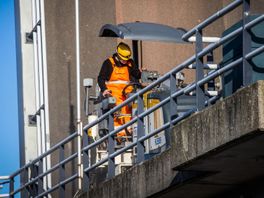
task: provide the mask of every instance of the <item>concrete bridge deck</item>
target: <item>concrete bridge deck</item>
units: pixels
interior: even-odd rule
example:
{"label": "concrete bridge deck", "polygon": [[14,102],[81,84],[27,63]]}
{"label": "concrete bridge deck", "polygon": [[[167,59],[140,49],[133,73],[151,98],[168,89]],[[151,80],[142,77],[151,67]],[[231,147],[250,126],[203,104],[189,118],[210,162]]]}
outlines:
{"label": "concrete bridge deck", "polygon": [[88,192],[83,194],[81,197],[100,198],[131,198],[154,197],[178,197],[182,198],[189,197],[202,198],[209,197],[228,197],[224,194],[230,195],[236,189],[240,189],[243,184],[255,182],[260,178],[264,178],[264,81],[260,81],[250,86],[242,89],[231,96],[222,100],[200,112],[193,115],[176,125],[172,130],[171,136],[172,142],[171,148],[151,159],[133,167],[124,173],[117,176],[96,186]]}

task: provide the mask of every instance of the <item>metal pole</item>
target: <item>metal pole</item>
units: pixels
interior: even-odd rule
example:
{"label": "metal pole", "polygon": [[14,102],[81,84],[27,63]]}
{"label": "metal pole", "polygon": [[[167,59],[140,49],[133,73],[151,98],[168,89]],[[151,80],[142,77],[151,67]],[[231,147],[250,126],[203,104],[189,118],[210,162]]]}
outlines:
{"label": "metal pole", "polygon": [[[59,175],[60,181],[64,181],[66,177],[65,170],[65,164],[60,164],[59,169]],[[61,145],[59,151],[59,163],[61,163],[65,158],[65,150],[64,145]],[[59,196],[60,198],[64,198],[65,196],[65,185],[60,185],[59,188]]]}
{"label": "metal pole", "polygon": [[[85,169],[89,167],[90,166],[89,155],[89,149],[88,151],[84,151],[83,154],[83,168]],[[84,173],[83,178],[83,191],[88,191],[89,189],[89,172],[85,172],[87,173]],[[88,145],[88,135],[85,131],[83,134],[83,147],[89,146]],[[88,133],[88,130],[87,131]]]}
{"label": "metal pole", "polygon": [[[204,78],[203,63],[203,57],[199,57],[198,54],[203,50],[202,37],[202,31],[197,31],[196,34],[196,56],[196,82],[197,82],[203,78]],[[204,85],[201,86],[197,85],[196,88],[196,104],[197,108],[199,111],[203,109],[205,106],[204,86]]]}
{"label": "metal pole", "polygon": [[87,87],[85,87],[86,94],[85,107],[85,114],[88,119],[89,113],[89,88]]}
{"label": "metal pole", "polygon": [[114,132],[114,116],[113,114],[109,114],[108,123],[109,134],[108,139],[108,175],[108,179],[110,179],[115,176],[115,158],[110,158],[110,154],[111,156],[115,151],[115,143],[114,136],[111,136],[110,134],[113,130]]}
{"label": "metal pole", "polygon": [[[37,30],[33,32],[33,40],[34,60],[34,64],[35,90],[36,112],[44,104],[40,102],[44,100],[39,99],[43,97],[40,94],[40,90],[42,94],[43,92],[43,85],[40,89],[40,79],[42,79],[42,63],[40,66],[41,58],[41,44],[39,38],[40,40],[40,25],[38,25],[36,29]],[[40,114],[36,116],[37,134],[38,156],[45,152],[45,145],[43,144],[44,138],[43,140],[42,133],[44,137],[44,129],[41,125],[41,119]],[[36,3],[36,0],[32,0],[32,26],[34,27],[38,24],[40,20],[39,7],[39,2]],[[43,186],[47,186],[46,178],[44,178],[44,182],[43,183],[43,178],[39,180],[38,181],[38,191],[40,192],[45,188],[47,188]],[[44,160],[44,166],[43,163],[43,159],[39,164],[39,172],[43,172],[43,169],[46,170],[46,160]],[[25,196],[23,191],[21,195],[21,197]],[[39,110],[42,112],[44,111]]]}
{"label": "metal pole", "polygon": [[[202,37],[202,42],[205,43],[212,43],[217,42],[221,39],[218,37]],[[189,38],[188,41],[191,42],[196,42],[196,38],[197,37],[193,36]]]}
{"label": "metal pole", "polygon": [[[42,49],[43,68],[44,92],[44,96],[45,114],[45,127],[46,137],[50,137],[49,124],[49,109],[48,90],[48,82],[47,63],[46,44],[46,39],[45,20],[45,15],[44,0],[40,0],[40,5],[41,23],[41,31]],[[49,150],[50,148],[50,139],[46,139],[46,149]],[[48,156],[48,165],[50,169],[50,159]]]}
{"label": "metal pole", "polygon": [[[143,161],[144,161],[144,142],[140,142],[139,139],[145,135],[144,126],[144,118],[139,118],[138,116],[137,121],[137,155],[136,162],[139,163]],[[144,106],[143,95],[138,95],[137,100],[137,115],[139,115],[144,112]]]}
{"label": "metal pole", "polygon": [[80,101],[80,44],[79,39],[80,41],[79,34],[79,0],[75,0],[75,13],[76,33],[76,77],[77,85],[76,89],[77,91],[77,118],[78,138],[78,146],[77,150],[78,148],[77,154],[78,152],[78,161],[77,165],[78,171],[77,177],[78,175],[78,190],[81,190],[82,188],[82,183],[83,173],[82,169],[83,169],[81,154],[81,145],[83,133],[81,118]]}
{"label": "metal pole", "polygon": [[[44,84],[43,63],[42,40],[42,36],[41,32],[42,28],[40,27],[43,25],[41,20],[41,16],[40,12],[41,12],[40,8],[40,4],[39,0],[36,0],[36,19],[37,21],[41,21],[41,26],[39,24],[37,27],[37,40],[38,64],[38,69],[39,93],[39,101],[40,105],[38,108],[43,105],[44,105],[44,109],[40,109],[40,118],[39,118],[41,125],[40,123],[41,137],[40,136],[41,143],[41,154],[45,153],[48,149],[46,147],[45,125],[45,110],[44,93]],[[43,160],[43,171],[46,172],[44,171],[48,170],[47,165],[47,160],[45,157]],[[49,188],[47,176],[46,178],[45,176],[43,181],[44,183],[44,188],[45,190]]]}
{"label": "metal pole", "polygon": [[140,47],[140,67],[138,64],[138,66],[141,70],[143,67],[143,49],[142,40],[139,41]]}
{"label": "metal pole", "polygon": [[251,37],[249,33],[250,29],[248,31],[245,27],[248,22],[249,22],[250,6],[250,0],[243,0],[243,38],[243,76],[243,86],[245,86],[249,85],[252,81],[252,72],[253,74],[252,68],[248,61],[245,57],[251,50]]}
{"label": "metal pole", "polygon": [[[37,41],[37,33],[35,32],[33,32],[33,41],[34,59],[34,71],[35,89],[36,111],[39,109],[40,105],[40,99],[39,94],[40,96],[39,87],[39,71],[38,60]],[[41,129],[40,122],[40,117],[38,116],[36,116],[37,132],[37,136],[38,152],[38,156],[42,154],[41,151],[42,149],[41,144],[42,146],[41,139],[41,132],[40,127]],[[33,21],[32,25],[34,28],[37,23],[36,12],[36,4],[35,0],[32,0],[32,15]]]}
{"label": "metal pole", "polygon": [[132,40],[132,45],[133,55],[133,59],[137,67],[139,67],[138,54],[138,40]]}
{"label": "metal pole", "polygon": [[[49,109],[48,90],[48,81],[47,62],[46,43],[46,38],[45,19],[45,7],[44,0],[37,0],[37,2],[40,1],[40,8],[39,6],[40,11],[41,29],[41,36],[42,50],[42,54],[43,74],[43,80],[44,100],[44,124],[43,122],[45,129],[45,143],[46,151],[50,149],[50,141],[49,137],[50,137],[49,117]],[[46,158],[46,163],[47,169],[48,171],[51,167],[51,160],[49,154]],[[51,175],[48,175],[47,178],[47,187],[50,188],[51,188]]]}
{"label": "metal pole", "polygon": [[[15,183],[14,178],[10,178],[9,191],[10,191],[9,195],[10,194],[14,192],[14,181]],[[14,198],[14,195],[9,196],[12,198]]]}
{"label": "metal pole", "polygon": [[[173,127],[172,120],[176,118],[178,114],[177,113],[177,100],[176,98],[172,98],[172,95],[177,91],[176,84],[177,84],[176,79],[176,74],[171,74],[170,77],[170,105],[169,103],[170,107],[170,119],[169,117],[170,123],[170,128],[172,128]],[[171,146],[170,145],[170,132],[169,130],[165,130],[165,136],[167,147]]]}
{"label": "metal pole", "polygon": [[[44,193],[42,192],[44,191],[43,184],[43,177],[39,178],[38,179],[38,194]],[[43,160],[42,158],[39,162],[38,172],[37,170],[38,173],[38,176],[42,174],[43,172]]]}

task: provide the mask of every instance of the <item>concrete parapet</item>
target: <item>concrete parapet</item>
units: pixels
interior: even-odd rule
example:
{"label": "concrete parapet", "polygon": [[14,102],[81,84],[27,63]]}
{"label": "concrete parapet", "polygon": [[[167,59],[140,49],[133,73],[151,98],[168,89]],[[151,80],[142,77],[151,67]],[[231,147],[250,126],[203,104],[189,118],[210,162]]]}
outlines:
{"label": "concrete parapet", "polygon": [[171,186],[177,173],[177,167],[181,167],[209,154],[213,154],[225,149],[232,144],[238,144],[240,139],[244,139],[263,132],[264,128],[264,81],[258,81],[257,83],[241,89],[231,96],[219,101],[214,105],[207,108],[200,112],[194,114],[176,125],[172,130],[171,136],[172,140],[171,148],[149,160],[133,167],[124,173],[117,176],[110,180],[104,182],[93,188],[89,192],[82,195],[82,197],[103,198],[114,197],[138,198],[151,196],[167,189]]}

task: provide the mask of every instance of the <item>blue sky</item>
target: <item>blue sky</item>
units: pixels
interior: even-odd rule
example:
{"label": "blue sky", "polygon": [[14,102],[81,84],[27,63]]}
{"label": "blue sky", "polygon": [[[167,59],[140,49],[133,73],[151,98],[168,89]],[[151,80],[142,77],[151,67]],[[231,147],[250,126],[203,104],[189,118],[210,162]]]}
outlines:
{"label": "blue sky", "polygon": [[15,36],[14,0],[0,0],[0,67],[0,92],[1,90],[0,99],[1,108],[0,121],[0,135],[1,139],[0,144],[0,175],[8,175],[14,172],[19,166],[19,152],[18,129],[18,116],[17,93],[17,84],[16,61]]}

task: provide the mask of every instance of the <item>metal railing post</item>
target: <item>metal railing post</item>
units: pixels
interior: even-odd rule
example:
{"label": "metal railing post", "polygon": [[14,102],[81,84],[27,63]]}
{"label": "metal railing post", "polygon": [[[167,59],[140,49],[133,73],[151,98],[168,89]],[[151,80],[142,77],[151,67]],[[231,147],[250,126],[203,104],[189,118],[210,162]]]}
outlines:
{"label": "metal railing post", "polygon": [[[109,179],[115,176],[115,158],[110,158],[110,155],[114,153],[115,151],[115,140],[114,136],[108,135],[108,177],[107,175],[108,179]],[[108,129],[109,135],[114,129],[114,116],[113,114],[109,114],[108,121]]]}
{"label": "metal railing post", "polygon": [[[38,188],[37,191],[38,189],[38,194],[40,194],[44,192],[43,179],[43,177],[39,178],[38,179]],[[40,159],[38,169],[38,175],[41,175],[43,172],[43,159]]]}
{"label": "metal railing post", "polygon": [[[65,164],[60,164],[59,169],[59,180],[60,182],[64,180],[65,180]],[[64,159],[64,145],[61,145],[59,149],[59,163],[61,163]],[[64,198],[65,196],[65,185],[60,185],[59,188],[59,196],[60,198]]]}
{"label": "metal railing post", "polygon": [[[10,178],[10,182],[9,182],[9,194],[11,198],[14,198],[14,195],[12,193],[14,192],[14,178],[13,177],[12,178]],[[11,195],[12,194],[12,195]]]}
{"label": "metal railing post", "polygon": [[[89,189],[89,172],[84,172],[83,181],[83,191],[88,191]],[[90,166],[89,161],[89,150],[83,152],[83,162],[84,170]],[[83,147],[89,146],[88,145],[88,130],[89,130],[88,128],[87,132],[84,132],[83,137]]]}
{"label": "metal railing post", "polygon": [[[202,30],[197,30],[196,33],[196,55],[195,53],[196,61],[196,83],[200,80],[203,79],[204,75],[203,66],[203,57],[200,57],[199,59],[198,55],[202,50],[203,52],[202,34]],[[199,111],[203,109],[205,106],[205,98],[204,89],[204,85],[199,86],[201,85],[196,84],[196,103],[197,108]]]}
{"label": "metal railing post", "polygon": [[[23,172],[23,176],[22,185],[23,185],[29,181],[29,176],[28,169],[29,169],[27,166]],[[29,197],[29,189],[27,186],[26,189],[23,190],[21,195],[23,196],[21,197]]]}
{"label": "metal railing post", "polygon": [[[33,183],[29,185],[29,192],[32,197],[36,197],[37,196],[37,192],[36,185]],[[30,180],[35,178],[37,174],[36,170],[35,165],[33,162],[30,166]]]}
{"label": "metal railing post", "polygon": [[[207,61],[206,59],[206,64],[214,64],[214,56],[213,51],[209,53],[206,57]],[[215,79],[211,80],[207,83],[208,87],[208,91],[213,90],[215,90]],[[218,64],[215,65],[217,65],[216,69],[218,68]],[[207,76],[209,72],[210,73],[209,71],[207,74]],[[212,104],[207,104],[210,105]]]}
{"label": "metal railing post", "polygon": [[245,27],[248,22],[249,22],[250,6],[250,0],[243,0],[243,45],[242,43],[243,47],[243,86],[246,86],[250,84],[252,80],[252,68],[248,61],[245,57],[251,50],[251,37],[249,33],[250,30],[247,30]]}
{"label": "metal railing post", "polygon": [[[177,111],[177,98],[173,98],[172,96],[177,90],[176,84],[177,86],[176,78],[176,74],[171,74],[170,77],[170,119],[169,117],[170,121],[170,127],[171,129],[173,127],[173,123],[171,121],[176,118],[178,114]],[[170,131],[166,130],[166,142],[167,146],[170,146]]]}
{"label": "metal railing post", "polygon": [[[144,161],[144,142],[140,142],[139,139],[145,135],[144,130],[144,118],[139,118],[138,116],[137,121],[137,159],[137,163]],[[144,110],[144,106],[143,95],[138,95],[137,100],[137,115],[140,115]]]}

